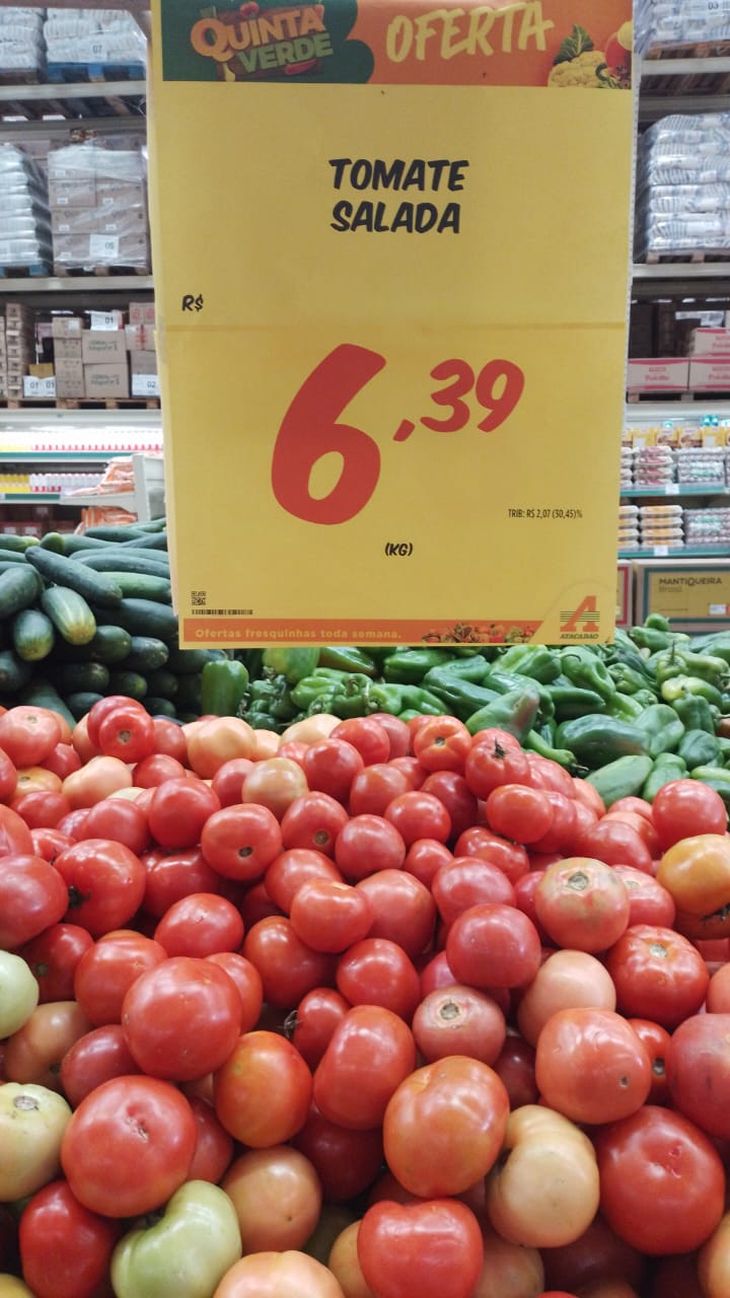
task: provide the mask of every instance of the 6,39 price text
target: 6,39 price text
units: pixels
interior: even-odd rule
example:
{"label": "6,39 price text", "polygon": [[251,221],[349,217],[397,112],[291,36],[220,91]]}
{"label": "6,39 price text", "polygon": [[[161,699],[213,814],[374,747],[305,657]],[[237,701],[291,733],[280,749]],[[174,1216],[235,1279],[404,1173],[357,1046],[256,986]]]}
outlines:
{"label": "6,39 price text", "polygon": [[[279,505],[291,515],[306,522],[329,526],[346,522],[361,512],[373,497],[381,475],[381,456],[378,444],[367,432],[338,421],[346,407],[387,365],[384,356],[358,345],[343,344],[331,352],[304,381],[284,416],[274,447],[271,474],[272,491]],[[429,377],[442,386],[435,388],[429,397],[444,415],[424,414],[417,421],[424,428],[437,433],[454,433],[465,429],[474,418],[468,398],[485,412],[476,427],[487,433],[495,431],[509,419],[523,397],[526,375],[516,363],[501,359],[489,360],[477,374],[464,360],[450,359],[437,364]],[[322,457],[333,452],[342,456],[342,471],[330,494],[319,499],[311,494],[310,481],[313,468]],[[403,443],[416,431],[416,423],[403,418],[391,439]]]}

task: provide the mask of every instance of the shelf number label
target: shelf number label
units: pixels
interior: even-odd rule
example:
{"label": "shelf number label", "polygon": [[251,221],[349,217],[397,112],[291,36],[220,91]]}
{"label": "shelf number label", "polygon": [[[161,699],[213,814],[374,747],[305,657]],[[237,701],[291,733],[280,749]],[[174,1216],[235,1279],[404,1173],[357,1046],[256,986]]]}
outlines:
{"label": "shelf number label", "polygon": [[[377,442],[366,432],[338,420],[348,405],[387,366],[385,357],[359,345],[343,344],[331,352],[308,376],[293,399],[283,419],[274,448],[271,479],[275,499],[286,512],[306,522],[331,526],[349,521],[363,510],[375,493],[381,474],[381,454]],[[477,374],[464,360],[450,359],[435,365],[429,377],[440,385],[430,393],[431,402],[445,413],[420,415],[419,425],[436,433],[456,433],[466,428],[475,417],[468,400],[471,396],[486,414],[476,425],[482,432],[494,432],[510,418],[521,400],[525,386],[525,374],[516,363],[502,359],[489,360]],[[342,456],[342,472],[331,492],[322,499],[310,494],[311,471],[322,457],[334,452]],[[406,442],[416,430],[416,422],[403,418],[391,438],[398,443]]]}
{"label": "shelf number label", "polygon": [[90,257],[98,259],[116,259],[119,254],[119,237],[106,234],[92,234],[90,237]]}

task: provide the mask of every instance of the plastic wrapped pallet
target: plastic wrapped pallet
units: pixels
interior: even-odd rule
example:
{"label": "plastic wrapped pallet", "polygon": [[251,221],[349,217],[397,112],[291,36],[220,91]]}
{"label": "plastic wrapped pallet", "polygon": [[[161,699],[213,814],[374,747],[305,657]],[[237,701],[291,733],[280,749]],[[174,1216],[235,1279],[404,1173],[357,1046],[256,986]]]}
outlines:
{"label": "plastic wrapped pallet", "polygon": [[0,75],[7,82],[37,79],[45,67],[45,48],[43,38],[43,22],[45,10],[25,7],[0,7]]}
{"label": "plastic wrapped pallet", "polygon": [[52,258],[51,233],[47,191],[44,177],[37,165],[21,148],[10,144],[0,145],[0,268],[37,268],[41,271],[50,265]]}
{"label": "plastic wrapped pallet", "polygon": [[730,113],[708,113],[694,116],[676,115],[662,119],[649,128],[640,140],[637,176],[636,253],[638,258],[699,253],[721,253],[730,248]]}
{"label": "plastic wrapped pallet", "polygon": [[48,8],[44,31],[48,64],[145,65],[147,50],[145,37],[132,15],[122,10]]}
{"label": "plastic wrapped pallet", "polygon": [[637,48],[641,54],[658,53],[678,47],[702,44],[721,44],[730,40],[730,0],[669,0],[639,0],[636,11],[636,40]]}
{"label": "plastic wrapped pallet", "polygon": [[54,264],[61,272],[76,269],[91,271],[108,267],[126,267],[142,271],[149,270],[150,257],[146,195],[146,167],[144,155],[140,149],[110,148],[98,143],[85,143],[67,146],[53,151],[48,156],[49,189],[53,234]]}

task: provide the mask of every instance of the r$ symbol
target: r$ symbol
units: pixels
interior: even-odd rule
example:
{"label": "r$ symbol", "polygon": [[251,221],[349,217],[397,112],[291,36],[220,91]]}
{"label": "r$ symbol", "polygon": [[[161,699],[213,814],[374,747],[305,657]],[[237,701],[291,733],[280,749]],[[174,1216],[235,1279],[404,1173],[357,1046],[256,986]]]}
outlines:
{"label": "r$ symbol", "polygon": [[388,542],[385,546],[385,554],[389,557],[410,557],[414,551],[413,543],[407,542],[398,543],[394,542]]}
{"label": "r$ symbol", "polygon": [[198,313],[204,309],[204,298],[202,294],[195,296],[191,294],[185,294],[182,300],[182,310],[188,312],[194,311]]}

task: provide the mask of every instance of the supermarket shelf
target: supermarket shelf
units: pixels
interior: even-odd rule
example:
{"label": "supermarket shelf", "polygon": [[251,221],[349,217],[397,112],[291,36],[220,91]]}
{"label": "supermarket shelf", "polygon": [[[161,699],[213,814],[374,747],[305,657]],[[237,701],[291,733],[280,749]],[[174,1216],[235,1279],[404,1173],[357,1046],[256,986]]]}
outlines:
{"label": "supermarket shelf", "polygon": [[674,112],[689,114],[711,112],[730,112],[730,94],[703,94],[694,92],[686,94],[680,92],[671,96],[642,96],[639,105],[639,121],[648,123],[653,122]]}
{"label": "supermarket shelf", "polygon": [[656,547],[637,550],[619,550],[619,558],[625,560],[659,558],[683,558],[687,559],[702,558],[730,558],[730,546],[704,546],[671,548],[665,547]]}
{"label": "supermarket shelf", "polygon": [[61,494],[58,498],[58,504],[62,507],[85,508],[89,507],[120,508],[135,512],[133,508],[134,502],[134,492],[111,494],[107,493]]}
{"label": "supermarket shelf", "polygon": [[689,497],[730,497],[730,488],[675,484],[654,488],[626,488],[621,490],[621,498],[632,499],[666,497],[672,497],[681,499]]}
{"label": "supermarket shelf", "polygon": [[642,82],[665,77],[685,77],[719,75],[723,76],[730,75],[730,56],[642,59],[639,63],[639,75]]}
{"label": "supermarket shelf", "polygon": [[0,493],[0,501],[6,504],[27,503],[41,504],[52,503],[59,503],[61,498],[60,492],[34,492],[32,493]]}
{"label": "supermarket shelf", "polygon": [[65,139],[71,136],[77,137],[89,133],[102,133],[106,136],[114,134],[145,134],[147,125],[146,118],[142,115],[125,114],[96,117],[61,117],[57,116],[24,120],[0,120],[0,141],[29,142],[38,139]]}
{"label": "supermarket shelf", "polygon": [[718,279],[730,280],[730,261],[677,261],[679,262],[637,263],[633,266],[633,281],[657,281]]}
{"label": "supermarket shelf", "polygon": [[154,291],[153,275],[122,275],[102,276],[90,275],[85,276],[51,277],[12,277],[0,279],[0,296],[7,295],[46,293],[84,293],[145,292]]}
{"label": "supermarket shelf", "polygon": [[0,450],[0,464],[20,464],[27,465],[93,463],[98,464],[104,464],[116,456],[128,457],[131,451],[119,448],[109,450],[55,452],[33,451],[25,453],[15,452],[6,453]]}
{"label": "supermarket shelf", "polygon": [[[100,428],[105,427],[117,429],[129,427],[161,428],[161,412],[159,408],[146,409],[122,407],[115,409],[36,407],[25,407],[18,409],[0,408],[0,430],[30,435],[36,429],[58,429],[63,426],[65,433],[71,427]],[[98,438],[91,438],[95,443]]]}
{"label": "supermarket shelf", "polygon": [[121,98],[144,97],[147,93],[147,81],[122,80],[117,81],[35,84],[0,84],[0,102],[14,101],[83,100],[117,97]]}
{"label": "supermarket shelf", "polygon": [[625,410],[625,419],[627,423],[661,423],[673,420],[685,422],[698,418],[713,417],[722,420],[730,420],[730,400],[724,399],[715,401],[692,401],[669,400],[662,402],[640,402],[627,404]]}

